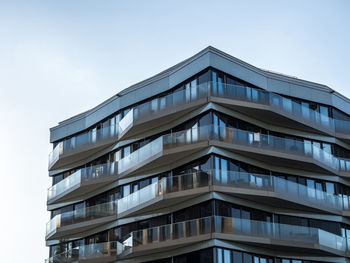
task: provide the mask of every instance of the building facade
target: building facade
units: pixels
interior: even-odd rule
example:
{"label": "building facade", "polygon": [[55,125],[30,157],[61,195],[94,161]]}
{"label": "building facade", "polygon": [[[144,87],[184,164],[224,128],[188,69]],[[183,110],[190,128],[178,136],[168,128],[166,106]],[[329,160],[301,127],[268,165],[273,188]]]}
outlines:
{"label": "building facade", "polygon": [[48,262],[146,262],[171,263],[201,262],[229,263],[233,262],[276,263],[349,262],[350,248],[350,100],[326,86],[257,68],[209,46],[192,57],[148,79],[128,88],[94,108],[60,123],[49,132],[53,150],[49,156],[49,175],[52,179],[52,185],[48,190],[47,207],[52,217],[46,227],[46,244],[49,248]]}

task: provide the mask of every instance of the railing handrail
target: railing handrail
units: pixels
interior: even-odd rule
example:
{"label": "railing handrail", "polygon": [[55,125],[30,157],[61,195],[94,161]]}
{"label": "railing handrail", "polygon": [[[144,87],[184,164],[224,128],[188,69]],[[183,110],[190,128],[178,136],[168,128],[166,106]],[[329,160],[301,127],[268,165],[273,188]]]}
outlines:
{"label": "railing handrail", "polygon": [[[80,208],[76,210],[66,212],[55,215],[54,217],[49,220],[46,225],[48,225],[54,220],[61,219],[70,214],[73,214],[71,215],[82,213],[87,211],[96,209],[96,210],[100,207],[104,207],[110,205],[112,205],[116,207],[117,203],[117,200],[113,200],[115,201],[107,202],[91,206]],[[105,212],[107,213],[112,211],[115,210],[116,212],[116,209],[112,209],[111,211],[106,210]]]}
{"label": "railing handrail", "polygon": [[256,223],[259,223],[274,226],[282,226],[295,227],[301,229],[305,229],[309,230],[318,231],[320,230],[332,235],[342,238],[345,238],[343,237],[335,234],[319,228],[303,226],[287,224],[263,221],[234,217],[220,216],[216,215],[212,215],[210,216],[203,217],[192,219],[191,219],[179,222],[166,224],[149,228],[132,231],[130,234],[132,235],[135,233],[146,231],[149,231],[153,229],[157,229],[169,226],[180,224],[185,224],[189,222],[191,222],[208,219],[214,219],[218,218],[231,219],[241,221]]}
{"label": "railing handrail", "polygon": [[[172,228],[176,225],[186,225],[191,222],[199,222],[209,220],[208,230],[204,232],[204,234],[213,233],[217,233],[218,230],[216,224],[217,220],[229,220],[234,223],[238,221],[242,223],[241,226],[250,225],[254,224],[270,226],[269,230],[270,232],[270,238],[279,238],[284,241],[284,237],[281,234],[280,229],[286,228],[287,229],[296,228],[295,234],[301,232],[301,233],[310,235],[310,238],[317,238],[317,242],[324,245],[324,240],[321,240],[321,234],[325,233],[327,236],[336,238],[345,245],[344,247],[344,251],[348,249],[346,246],[347,240],[346,238],[319,228],[310,227],[295,225],[270,222],[239,218],[235,217],[230,217],[213,215],[211,216],[192,219],[179,222],[175,223],[166,224],[154,227],[133,231],[123,237],[123,241],[112,241],[104,242],[93,244],[78,246],[47,259],[47,261],[52,260],[56,257],[64,256],[72,253],[73,250],[77,250],[90,247],[93,247],[97,245],[107,246],[111,247],[110,244],[118,244],[118,243],[123,245],[123,249],[135,246],[133,241],[137,233],[152,233],[152,229]],[[338,244],[336,244],[330,248],[341,250],[341,245],[338,249]],[[202,235],[203,233],[197,233],[196,231],[196,235]],[[315,240],[310,239],[309,242],[314,242]],[[243,224],[243,222],[247,222],[249,224]],[[251,235],[255,235],[252,231]],[[130,241],[130,237],[131,239],[131,244]],[[234,228],[234,224],[232,227]]]}
{"label": "railing handrail", "polygon": [[[274,106],[271,100],[272,96],[279,99],[290,100],[291,103],[297,104],[301,108],[306,108],[306,107],[301,104],[295,102],[291,99],[280,95],[276,93],[262,89],[252,87],[248,87],[244,85],[239,85],[223,83],[219,84],[225,87],[233,87],[253,90],[255,90],[261,93],[264,93],[269,96],[269,102],[270,106]],[[335,132],[336,128],[334,124],[335,122],[348,123],[350,126],[350,121],[340,120],[336,119],[316,110],[309,108],[307,110],[318,116],[322,117],[323,116],[329,120],[332,124],[332,131]],[[129,114],[133,115],[134,109],[140,108],[145,105],[152,103],[153,100],[150,100],[135,106],[117,123],[113,123],[112,125],[108,124],[108,126],[102,127],[99,131],[106,129],[109,129],[114,126],[118,126],[119,128],[119,123],[123,121],[125,117],[126,118],[130,118]],[[191,89],[196,89],[200,87],[206,87],[212,89],[214,85],[210,85],[213,83],[218,84],[220,82],[212,81],[207,81],[196,85],[195,87],[191,87]],[[65,139],[59,142],[55,149],[61,144],[72,139],[72,138],[80,136],[84,136],[87,134],[92,133],[93,129],[87,131],[76,135],[70,138]],[[186,92],[186,90],[180,90],[156,99],[163,99],[172,96],[176,96],[176,94]],[[49,155],[49,161],[52,154],[56,150],[54,149]],[[209,96],[209,94],[206,95]]]}
{"label": "railing handrail", "polygon": [[[92,170],[96,169],[96,170],[105,166],[112,165],[116,165],[118,161],[113,161],[115,162],[108,162],[91,166],[83,167],[78,169],[73,173],[68,176],[57,183],[49,187],[48,187],[47,191],[49,192],[60,184],[62,184],[62,185],[67,181],[73,176],[75,176],[79,173],[81,178],[87,174],[83,172],[85,171]],[[108,170],[108,167],[107,168]]]}
{"label": "railing handrail", "polygon": [[[208,180],[207,184],[199,187],[203,187],[217,184],[216,176],[219,172],[219,174],[225,174],[244,175],[247,179],[247,183],[252,183],[257,184],[255,182],[249,181],[249,176],[259,177],[259,178],[263,177],[268,178],[269,185],[262,185],[261,188],[267,187],[271,187],[271,191],[279,192],[274,181],[276,180],[283,181],[289,185],[297,187],[298,191],[302,188],[308,192],[313,192],[315,197],[311,199],[311,201],[315,200],[321,193],[321,195],[333,198],[336,202],[337,199],[341,201],[342,208],[340,209],[344,210],[343,205],[343,198],[337,195],[333,195],[321,190],[309,187],[306,185],[301,184],[282,178],[273,175],[234,171],[227,170],[213,169],[208,169],[210,170],[192,172],[181,174],[173,175],[168,177],[164,177],[155,182],[150,184],[145,187],[138,190],[122,198],[117,199],[113,201],[100,204],[77,209],[77,210],[66,212],[56,215],[47,223],[47,227],[53,222],[68,215],[82,214],[90,211],[94,213],[94,210],[100,212],[99,208],[104,207],[112,206],[111,210],[104,211],[107,213],[115,211],[118,214],[118,204],[124,200],[132,199],[132,195],[133,196],[139,195],[142,191],[146,191],[146,188],[151,188],[158,184],[155,195],[165,194],[169,193],[167,188],[167,181],[188,176],[198,175],[202,175],[206,174],[208,176]],[[296,198],[305,198],[305,196],[301,196],[297,195]],[[233,187],[228,183],[226,183],[227,187]],[[286,194],[288,197],[288,192],[283,191],[282,193]],[[198,188],[194,186],[187,189]],[[181,191],[183,190],[177,190],[174,192]],[[258,187],[253,189],[259,189]],[[321,204],[325,205],[324,203]]]}
{"label": "railing handrail", "polygon": [[[159,141],[163,141],[167,138],[176,138],[179,134],[183,134],[189,131],[193,134],[193,131],[198,131],[205,130],[208,132],[208,136],[207,140],[214,139],[216,138],[209,138],[215,135],[216,137],[215,131],[216,129],[221,132],[226,131],[235,133],[236,132],[254,136],[253,137],[254,145],[258,144],[269,145],[273,146],[272,142],[279,140],[284,142],[285,146],[289,143],[292,145],[301,145],[304,155],[310,156],[317,161],[321,161],[316,157],[321,158],[330,158],[331,162],[330,164],[324,163],[331,168],[337,171],[342,170],[342,166],[340,165],[342,161],[347,161],[347,159],[334,156],[332,153],[330,153],[311,143],[276,136],[262,133],[258,132],[253,132],[245,130],[223,126],[219,126],[211,124],[204,126],[198,127],[194,127],[184,130],[175,132],[171,132],[167,134],[161,136],[133,152],[129,155],[117,161],[108,163],[100,164],[92,167],[88,167],[82,168],[53,186],[49,187],[48,192],[55,188],[59,183],[64,184],[62,181],[67,180],[76,174],[79,170],[83,171],[84,170],[92,169],[101,167],[108,164],[117,166],[121,163],[125,162],[129,159],[132,159],[133,156],[137,156],[147,148],[143,147],[150,147],[155,144]],[[280,151],[277,149],[273,149],[271,150]],[[259,140],[255,140],[255,135],[256,137]],[[161,144],[160,147],[164,147]],[[262,139],[266,138],[266,140]],[[309,150],[305,150],[309,148]]]}

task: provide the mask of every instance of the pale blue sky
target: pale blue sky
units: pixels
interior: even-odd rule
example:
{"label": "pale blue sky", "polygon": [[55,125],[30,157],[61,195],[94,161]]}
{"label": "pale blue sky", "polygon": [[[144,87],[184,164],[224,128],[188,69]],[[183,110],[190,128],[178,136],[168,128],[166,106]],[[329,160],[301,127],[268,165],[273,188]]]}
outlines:
{"label": "pale blue sky", "polygon": [[151,76],[211,45],[256,66],[324,84],[350,97],[348,82],[350,74],[350,1],[345,0],[285,1],[187,1],[110,1],[82,0],[8,1],[0,0],[0,126],[0,158],[1,171],[0,196],[2,203],[0,222],[1,238],[1,262],[42,262],[49,254],[44,242],[45,226],[50,214],[46,211],[46,190],[50,183],[47,172],[47,160],[50,149],[48,129],[62,120],[92,107],[132,84]]}

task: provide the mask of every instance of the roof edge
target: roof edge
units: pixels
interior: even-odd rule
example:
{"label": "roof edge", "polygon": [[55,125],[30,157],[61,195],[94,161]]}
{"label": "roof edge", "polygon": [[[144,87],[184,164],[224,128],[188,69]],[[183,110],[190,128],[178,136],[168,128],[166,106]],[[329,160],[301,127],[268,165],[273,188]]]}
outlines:
{"label": "roof edge", "polygon": [[294,84],[300,85],[319,90],[325,91],[329,93],[333,93],[350,104],[350,99],[339,93],[335,91],[326,85],[297,78],[298,77],[289,76],[282,73],[272,72],[272,71],[256,67],[227,53],[224,52],[212,46],[208,46],[191,57],[186,59],[167,69],[162,71],[151,77],[130,86],[124,89],[115,95],[104,101],[91,109],[59,122],[56,126],[50,128],[50,131],[54,131],[59,128],[61,128],[74,122],[85,118],[94,112],[103,107],[107,105],[116,99],[126,95],[127,94],[142,87],[150,84],[169,76],[192,62],[202,56],[210,52],[224,58],[229,60],[241,66],[253,71],[258,74],[260,74],[268,78],[282,81]]}

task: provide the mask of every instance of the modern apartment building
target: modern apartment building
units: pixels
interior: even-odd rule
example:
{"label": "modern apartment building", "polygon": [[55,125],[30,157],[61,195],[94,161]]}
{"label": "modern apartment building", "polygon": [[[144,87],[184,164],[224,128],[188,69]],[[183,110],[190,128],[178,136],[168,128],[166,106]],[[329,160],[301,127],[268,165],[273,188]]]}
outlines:
{"label": "modern apartment building", "polygon": [[172,263],[200,262],[207,263],[283,263],[350,262],[350,100],[326,86],[257,68],[209,46],[192,57],[152,77],[130,87],[92,109],[62,122],[51,129],[50,138],[54,148],[49,157],[49,175],[52,179],[52,185],[48,190],[47,207],[51,214],[46,231],[46,243],[50,252],[47,262],[143,262]]}

